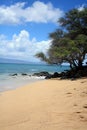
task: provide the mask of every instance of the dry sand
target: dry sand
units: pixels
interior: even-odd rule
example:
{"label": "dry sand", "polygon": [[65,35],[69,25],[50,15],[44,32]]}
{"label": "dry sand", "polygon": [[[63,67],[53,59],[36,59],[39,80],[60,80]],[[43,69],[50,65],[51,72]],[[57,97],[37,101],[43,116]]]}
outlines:
{"label": "dry sand", "polygon": [[15,90],[5,92],[0,94],[0,130],[87,130],[87,78],[83,78],[85,79],[73,80],[75,81],[65,80],[60,80],[56,79],[52,80],[46,80],[33,83],[24,87],[19,88]]}

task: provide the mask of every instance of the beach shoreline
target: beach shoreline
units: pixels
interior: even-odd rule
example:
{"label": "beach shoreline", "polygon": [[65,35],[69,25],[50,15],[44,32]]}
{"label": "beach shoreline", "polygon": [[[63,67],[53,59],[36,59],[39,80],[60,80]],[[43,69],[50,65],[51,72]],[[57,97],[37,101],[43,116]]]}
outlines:
{"label": "beach shoreline", "polygon": [[44,80],[33,83],[30,84],[13,90],[2,92],[0,96],[0,129],[3,130],[18,130],[16,129],[25,130],[74,130],[86,130],[87,128],[87,78],[80,78],[82,79],[72,80],[74,81],[68,80],[52,79],[48,80]]}
{"label": "beach shoreline", "polygon": [[38,77],[39,76],[34,76],[30,75],[29,77],[29,75],[25,75],[25,76],[18,74],[20,75],[15,76],[7,75],[0,77],[0,93],[6,91],[8,91],[16,89],[22,86],[27,86],[25,85],[30,84],[44,79],[45,77],[44,76]]}

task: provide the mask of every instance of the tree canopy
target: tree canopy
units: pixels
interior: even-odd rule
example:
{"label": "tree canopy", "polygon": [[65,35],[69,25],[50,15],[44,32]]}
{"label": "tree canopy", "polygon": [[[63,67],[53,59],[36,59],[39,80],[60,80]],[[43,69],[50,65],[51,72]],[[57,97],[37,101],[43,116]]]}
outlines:
{"label": "tree canopy", "polygon": [[73,68],[79,67],[81,68],[85,59],[86,59],[87,49],[87,7],[83,7],[85,8],[82,10],[77,9],[73,9],[65,13],[64,17],[60,18],[58,22],[60,25],[60,27],[53,32],[49,34],[49,36],[51,39],[51,45],[48,51],[48,56],[45,56],[42,52],[37,54],[36,55],[36,56],[49,63],[54,64],[60,64],[64,62],[66,62],[70,63],[70,67]]}

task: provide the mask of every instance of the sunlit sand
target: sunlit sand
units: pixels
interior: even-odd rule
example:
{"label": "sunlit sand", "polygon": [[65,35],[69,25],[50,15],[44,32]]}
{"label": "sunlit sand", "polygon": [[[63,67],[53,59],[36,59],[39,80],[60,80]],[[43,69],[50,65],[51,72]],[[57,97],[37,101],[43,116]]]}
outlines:
{"label": "sunlit sand", "polygon": [[1,93],[0,96],[0,130],[87,130],[87,78],[83,78],[85,79],[80,79],[72,81],[70,80],[61,80],[57,79],[51,80],[47,80],[41,81],[34,83],[28,85],[17,89]]}

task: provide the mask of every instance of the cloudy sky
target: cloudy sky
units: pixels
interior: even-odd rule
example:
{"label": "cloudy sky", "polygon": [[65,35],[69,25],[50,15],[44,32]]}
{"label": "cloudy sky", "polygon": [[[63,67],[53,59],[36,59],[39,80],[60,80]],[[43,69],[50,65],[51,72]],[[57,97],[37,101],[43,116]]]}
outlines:
{"label": "cloudy sky", "polygon": [[70,9],[77,8],[82,9],[85,4],[86,6],[87,0],[74,0],[70,1],[62,0],[0,0],[0,58],[3,58],[16,59],[31,61],[36,62],[40,61],[34,56],[37,52],[44,52],[46,55],[48,48],[49,50],[50,44],[49,33],[55,31],[55,29],[59,27],[59,25],[57,22],[59,18],[63,16],[65,12],[69,11]]}

